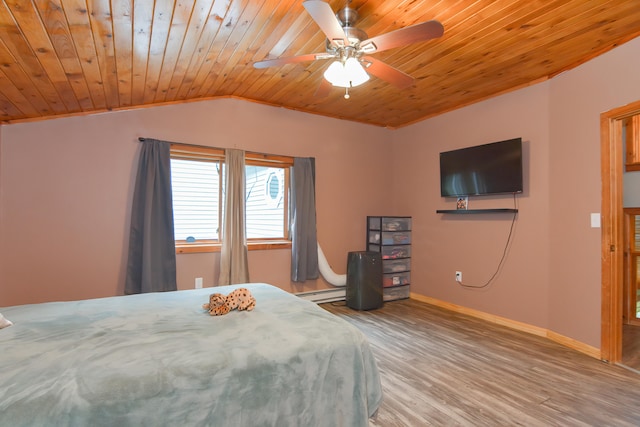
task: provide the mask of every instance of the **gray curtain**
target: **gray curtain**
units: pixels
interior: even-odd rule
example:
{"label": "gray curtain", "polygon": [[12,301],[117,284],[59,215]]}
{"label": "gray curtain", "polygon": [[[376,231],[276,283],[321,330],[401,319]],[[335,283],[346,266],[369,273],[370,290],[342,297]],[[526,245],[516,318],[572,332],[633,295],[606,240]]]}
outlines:
{"label": "gray curtain", "polygon": [[315,158],[294,158],[294,164],[291,182],[292,239],[291,279],[295,282],[303,282],[309,279],[315,279],[319,278],[316,224],[315,185]]}
{"label": "gray curtain", "polygon": [[218,285],[222,286],[232,284],[249,283],[248,254],[245,232],[245,154],[243,150],[225,149],[225,206],[220,263],[220,273]]}
{"label": "gray curtain", "polygon": [[177,289],[176,278],[176,265],[170,165],[170,143],[151,139],[145,139],[142,143],[132,208],[127,272],[125,286],[125,294],[132,294],[163,291],[173,291]]}

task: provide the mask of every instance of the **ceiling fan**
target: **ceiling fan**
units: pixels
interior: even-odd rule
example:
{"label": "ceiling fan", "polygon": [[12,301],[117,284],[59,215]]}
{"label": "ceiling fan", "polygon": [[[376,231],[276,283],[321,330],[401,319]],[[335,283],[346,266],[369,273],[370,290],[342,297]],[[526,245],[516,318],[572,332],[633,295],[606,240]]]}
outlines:
{"label": "ceiling fan", "polygon": [[334,60],[324,73],[324,78],[315,96],[327,96],[332,86],[345,87],[345,98],[349,98],[349,88],[357,86],[369,80],[369,73],[401,89],[411,86],[414,81],[413,77],[369,55],[378,52],[440,37],[443,35],[444,29],[441,23],[435,20],[428,21],[369,38],[365,32],[354,25],[360,16],[356,10],[347,6],[335,14],[327,2],[320,0],[305,0],[302,5],[327,37],[326,52],[316,53],[259,61],[252,64],[257,69],[288,64],[318,60]]}

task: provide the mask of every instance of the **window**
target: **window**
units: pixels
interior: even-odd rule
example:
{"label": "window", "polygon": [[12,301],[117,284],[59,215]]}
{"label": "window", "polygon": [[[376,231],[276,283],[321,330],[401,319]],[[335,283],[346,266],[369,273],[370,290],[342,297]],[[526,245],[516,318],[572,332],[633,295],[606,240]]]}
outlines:
{"label": "window", "polygon": [[[220,233],[224,209],[224,150],[212,148],[196,147],[174,144],[171,149],[171,167],[176,248],[178,252],[202,252],[219,250],[221,239]],[[261,249],[289,245],[288,220],[289,168],[293,163],[293,158],[284,156],[275,156],[246,152],[245,156],[246,194],[245,204],[246,222],[246,233],[250,249]]]}
{"label": "window", "polygon": [[285,208],[283,187],[285,171],[282,167],[274,167],[247,165],[245,169],[246,177],[246,231],[248,239],[282,239],[286,234],[284,228],[286,224],[284,220]]}

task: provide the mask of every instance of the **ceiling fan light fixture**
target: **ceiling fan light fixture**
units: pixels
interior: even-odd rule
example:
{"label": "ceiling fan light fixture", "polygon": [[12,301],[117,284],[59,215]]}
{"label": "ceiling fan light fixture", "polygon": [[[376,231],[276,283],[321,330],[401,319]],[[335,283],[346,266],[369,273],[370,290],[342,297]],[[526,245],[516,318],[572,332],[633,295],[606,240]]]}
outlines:
{"label": "ceiling fan light fixture", "polygon": [[334,61],[327,69],[324,73],[324,78],[334,86],[349,88],[350,87],[355,87],[364,83],[369,80],[369,76],[356,58],[350,56],[344,63],[341,61]]}
{"label": "ceiling fan light fixture", "polygon": [[369,76],[360,63],[356,58],[352,57],[346,60],[344,67],[346,74],[351,82],[351,86],[357,86],[364,83],[369,80]]}

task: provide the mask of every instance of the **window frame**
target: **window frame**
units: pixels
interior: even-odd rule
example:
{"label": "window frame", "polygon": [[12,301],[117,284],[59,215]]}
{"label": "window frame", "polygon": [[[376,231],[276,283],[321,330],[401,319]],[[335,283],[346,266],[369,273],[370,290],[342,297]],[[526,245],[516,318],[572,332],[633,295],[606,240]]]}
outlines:
{"label": "window frame", "polygon": [[[276,155],[246,151],[245,156],[244,166],[281,167],[284,171],[284,199],[283,228],[284,234],[283,238],[247,238],[248,250],[266,250],[291,248],[290,231],[290,197],[290,169],[293,165],[294,158],[290,156]],[[170,149],[170,159],[200,160],[225,163],[225,150],[221,148],[172,143]],[[206,240],[190,243],[185,240],[175,240],[176,254],[221,252],[222,240]],[[220,230],[222,226],[223,192],[219,190],[218,216]],[[224,178],[221,166],[220,171],[220,183]]]}

